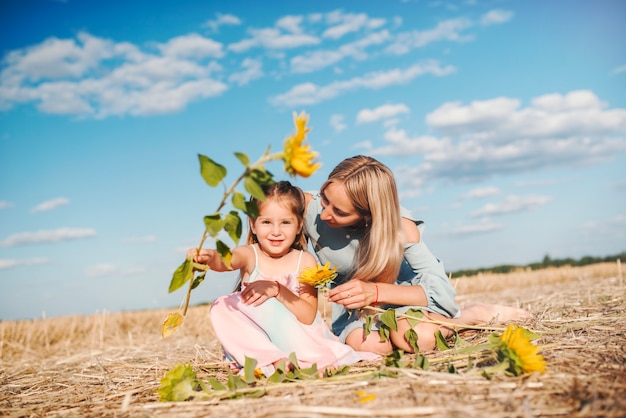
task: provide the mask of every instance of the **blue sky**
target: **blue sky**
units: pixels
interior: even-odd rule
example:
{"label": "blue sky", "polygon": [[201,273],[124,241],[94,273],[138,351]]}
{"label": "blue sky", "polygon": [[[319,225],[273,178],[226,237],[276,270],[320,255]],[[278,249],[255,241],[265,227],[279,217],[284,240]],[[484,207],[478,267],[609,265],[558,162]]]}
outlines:
{"label": "blue sky", "polygon": [[[183,261],[185,250],[198,244],[203,230],[203,216],[214,212],[222,190],[208,188],[199,175],[197,153],[207,155],[228,167],[228,181],[241,173],[234,152],[245,152],[254,160],[269,146],[280,151],[284,138],[293,131],[292,112],[308,112],[312,131],[307,139],[324,165],[312,178],[292,180],[307,191],[316,189],[341,159],[361,153],[377,157],[396,172],[403,205],[426,222],[425,241],[450,271],[509,263],[522,264],[550,258],[613,255],[626,249],[626,2],[569,0],[543,1],[271,1],[198,1],[156,2],[4,0],[0,8],[0,320],[179,306],[184,292],[166,293],[173,270]],[[233,274],[212,274],[192,295],[192,304],[209,301],[232,289]],[[267,166],[279,178],[287,178],[278,162]]]}

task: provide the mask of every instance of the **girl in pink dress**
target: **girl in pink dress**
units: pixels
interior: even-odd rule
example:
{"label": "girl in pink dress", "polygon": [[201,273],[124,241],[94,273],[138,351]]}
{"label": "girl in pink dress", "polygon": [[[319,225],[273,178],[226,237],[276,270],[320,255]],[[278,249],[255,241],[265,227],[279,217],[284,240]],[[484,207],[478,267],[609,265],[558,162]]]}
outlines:
{"label": "girl in pink dress", "polygon": [[248,245],[233,248],[230,268],[225,264],[216,250],[203,249],[196,255],[196,249],[189,250],[188,257],[193,256],[195,262],[207,264],[212,270],[221,271],[240,270],[240,285],[242,290],[220,297],[211,306],[210,319],[215,332],[223,347],[226,355],[237,363],[237,367],[241,368],[247,357],[257,360],[257,365],[268,377],[275,370],[274,366],[281,360],[287,361],[290,354],[295,353],[299,367],[309,367],[316,363],[319,370],[338,367],[362,360],[376,360],[379,356],[369,353],[361,353],[342,343],[332,334],[318,311],[317,289],[310,285],[299,282],[297,278],[302,270],[316,265],[316,260],[312,254],[305,250],[307,244],[302,230],[305,205],[305,198],[302,191],[287,181],[281,181],[265,188],[265,201],[257,201],[259,216],[249,219]]}

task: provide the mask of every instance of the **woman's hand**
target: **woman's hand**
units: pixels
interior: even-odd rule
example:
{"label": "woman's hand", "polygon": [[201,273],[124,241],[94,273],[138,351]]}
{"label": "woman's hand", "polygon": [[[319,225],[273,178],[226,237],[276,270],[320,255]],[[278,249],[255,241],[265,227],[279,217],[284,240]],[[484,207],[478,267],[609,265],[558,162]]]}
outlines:
{"label": "woman's hand", "polygon": [[280,293],[280,289],[281,285],[277,281],[262,280],[258,280],[250,283],[243,283],[244,287],[241,293],[241,298],[244,304],[248,305],[259,306],[267,300],[273,297],[277,297]]}
{"label": "woman's hand", "polygon": [[378,283],[366,282],[358,280],[349,280],[349,281],[336,287],[328,292],[328,299],[332,302],[340,304],[349,309],[359,309],[370,305],[378,301]]}

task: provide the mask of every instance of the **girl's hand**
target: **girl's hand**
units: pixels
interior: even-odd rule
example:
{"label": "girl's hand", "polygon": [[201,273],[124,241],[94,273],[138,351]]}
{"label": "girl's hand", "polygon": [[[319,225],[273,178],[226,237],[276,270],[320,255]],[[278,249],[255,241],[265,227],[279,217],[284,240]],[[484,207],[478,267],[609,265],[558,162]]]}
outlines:
{"label": "girl's hand", "polygon": [[280,294],[280,285],[278,282],[266,280],[259,280],[249,283],[243,283],[244,287],[241,293],[242,302],[248,305],[259,306],[267,300]]}
{"label": "girl's hand", "polygon": [[377,302],[377,288],[378,284],[359,280],[349,280],[349,281],[336,287],[328,292],[328,299],[332,302],[340,304],[349,309],[357,309],[365,307]]}
{"label": "girl's hand", "polygon": [[201,249],[199,253],[197,252],[197,248],[192,248],[187,251],[186,257],[187,259],[191,258],[194,262],[202,264],[208,264],[211,259],[213,254],[212,251],[214,250]]}

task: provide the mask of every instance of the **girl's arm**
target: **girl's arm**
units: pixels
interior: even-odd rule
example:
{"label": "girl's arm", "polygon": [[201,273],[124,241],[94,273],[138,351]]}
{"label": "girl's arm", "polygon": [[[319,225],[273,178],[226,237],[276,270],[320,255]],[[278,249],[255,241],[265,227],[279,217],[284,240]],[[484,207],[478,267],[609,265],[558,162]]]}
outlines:
{"label": "girl's arm", "polygon": [[196,248],[188,250],[187,257],[193,257],[194,262],[208,265],[212,271],[220,272],[236,270],[245,268],[251,256],[253,256],[252,251],[248,246],[241,246],[233,249],[232,252],[231,266],[230,267],[225,264],[218,252],[214,249],[201,249],[198,254]]}
{"label": "girl's arm", "polygon": [[[265,302],[269,298],[274,297],[292,312],[300,322],[308,325],[312,323],[316,316],[318,307],[317,290],[315,287],[300,283],[300,295],[298,296],[282,285],[276,282],[267,280],[259,280],[248,284],[244,284],[245,288],[242,292],[242,301],[247,304],[258,306]],[[316,259],[307,251],[303,252],[300,266],[302,270],[316,265]]]}

